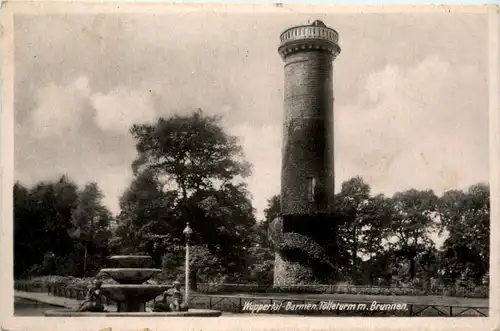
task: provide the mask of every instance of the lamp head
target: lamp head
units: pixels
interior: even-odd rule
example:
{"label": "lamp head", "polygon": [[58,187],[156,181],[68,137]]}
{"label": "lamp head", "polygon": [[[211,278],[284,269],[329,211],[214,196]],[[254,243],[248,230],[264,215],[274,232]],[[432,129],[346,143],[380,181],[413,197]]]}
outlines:
{"label": "lamp head", "polygon": [[189,222],[188,222],[184,230],[183,229],[183,234],[187,237],[189,238],[192,234],[193,232],[189,224]]}

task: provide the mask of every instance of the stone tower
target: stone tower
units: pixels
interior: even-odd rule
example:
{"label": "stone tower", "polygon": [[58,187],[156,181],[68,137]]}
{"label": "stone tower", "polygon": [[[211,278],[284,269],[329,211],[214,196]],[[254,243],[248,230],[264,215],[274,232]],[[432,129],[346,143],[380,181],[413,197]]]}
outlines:
{"label": "stone tower", "polygon": [[326,249],[332,242],[334,184],[333,85],[333,61],[340,52],[338,41],[338,33],[320,21],[316,21],[311,24],[293,27],[283,32],[280,37],[281,43],[278,50],[284,62],[284,113],[281,180],[281,214],[271,223],[270,234],[276,249],[276,257],[274,275],[274,286],[281,286],[329,282],[335,270],[333,258]]}

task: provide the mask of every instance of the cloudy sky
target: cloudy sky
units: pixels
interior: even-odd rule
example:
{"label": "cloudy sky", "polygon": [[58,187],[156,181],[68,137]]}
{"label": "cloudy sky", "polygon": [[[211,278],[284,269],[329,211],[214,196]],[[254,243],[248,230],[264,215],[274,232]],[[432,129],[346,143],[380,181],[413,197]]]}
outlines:
{"label": "cloudy sky", "polygon": [[448,13],[307,15],[287,11],[280,14],[222,14],[197,12],[179,14],[63,15],[15,16],[15,178],[28,185],[66,173],[80,184],[96,180],[106,195],[105,201],[114,213],[118,213],[118,197],[131,181],[131,163],[136,155],[134,142],[127,131],[131,124],[201,108],[207,113],[223,115],[226,129],[240,138],[247,157],[254,165],[254,173],[248,182],[260,216],[269,197],[279,192],[280,169],[281,123],[283,112],[283,63],[277,52],[280,32],[291,26],[319,18],[339,32],[342,52],[335,62],[335,95],[336,183],[360,174],[372,187],[374,193],[390,194],[408,188],[433,189],[439,194],[448,189],[463,188],[480,181],[488,181],[488,157],[487,22],[485,15]]}

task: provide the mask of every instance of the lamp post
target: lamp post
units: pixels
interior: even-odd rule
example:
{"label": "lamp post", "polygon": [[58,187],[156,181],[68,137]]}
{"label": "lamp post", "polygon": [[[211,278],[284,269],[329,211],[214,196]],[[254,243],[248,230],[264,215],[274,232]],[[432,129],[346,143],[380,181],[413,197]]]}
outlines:
{"label": "lamp post", "polygon": [[184,234],[186,238],[185,257],[185,303],[188,304],[189,300],[189,276],[190,272],[189,267],[189,248],[190,238],[193,232],[189,224],[189,222],[188,221],[184,230],[183,229],[183,234]]}

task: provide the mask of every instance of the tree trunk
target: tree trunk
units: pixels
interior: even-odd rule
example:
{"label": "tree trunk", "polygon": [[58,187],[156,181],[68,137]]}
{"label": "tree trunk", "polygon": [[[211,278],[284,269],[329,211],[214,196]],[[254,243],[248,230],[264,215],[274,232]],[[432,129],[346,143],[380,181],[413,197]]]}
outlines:
{"label": "tree trunk", "polygon": [[371,252],[369,253],[370,257],[369,273],[369,277],[370,285],[374,285],[373,274],[373,272],[374,266],[372,253]]}
{"label": "tree trunk", "polygon": [[106,239],[106,241],[101,249],[101,254],[100,268],[101,268],[105,266],[107,257],[109,253],[108,251],[109,249],[108,245],[108,241]]}
{"label": "tree trunk", "polygon": [[353,262],[352,267],[352,273],[351,273],[353,280],[356,280],[357,278],[358,269],[357,264],[357,249],[358,251],[357,242],[357,227],[358,226],[354,225],[353,230],[353,251],[352,256]]}
{"label": "tree trunk", "polygon": [[189,274],[190,280],[190,289],[194,291],[198,290],[197,289],[197,271],[194,267],[190,272],[190,276]]}
{"label": "tree trunk", "polygon": [[87,248],[88,244],[86,244],[85,247],[84,251],[84,255],[83,272],[83,277],[87,276],[86,275],[87,265]]}
{"label": "tree trunk", "polygon": [[413,280],[415,278],[416,270],[415,261],[415,257],[413,256],[412,255],[409,259],[410,269],[409,271],[411,280]]}
{"label": "tree trunk", "polygon": [[151,255],[153,260],[153,262],[156,268],[162,268],[162,252],[165,250],[162,250],[160,246],[160,248],[156,248],[153,246]]}

